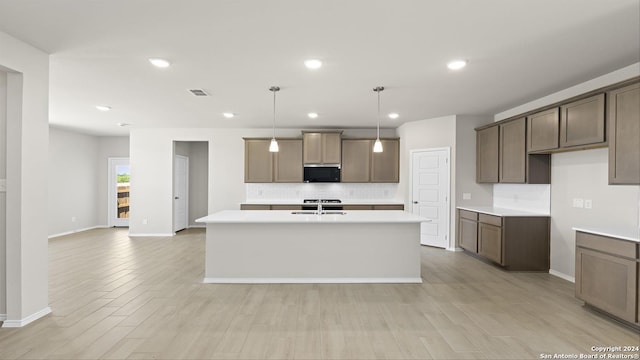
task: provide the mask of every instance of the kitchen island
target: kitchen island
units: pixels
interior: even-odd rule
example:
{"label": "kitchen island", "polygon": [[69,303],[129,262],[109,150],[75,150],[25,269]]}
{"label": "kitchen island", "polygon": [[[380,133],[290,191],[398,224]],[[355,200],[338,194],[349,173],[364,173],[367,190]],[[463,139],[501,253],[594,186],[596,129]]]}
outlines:
{"label": "kitchen island", "polygon": [[195,221],[206,224],[205,283],[420,283],[420,223],[429,220],[403,211],[356,211],[330,212],[320,215],[307,212],[223,210]]}

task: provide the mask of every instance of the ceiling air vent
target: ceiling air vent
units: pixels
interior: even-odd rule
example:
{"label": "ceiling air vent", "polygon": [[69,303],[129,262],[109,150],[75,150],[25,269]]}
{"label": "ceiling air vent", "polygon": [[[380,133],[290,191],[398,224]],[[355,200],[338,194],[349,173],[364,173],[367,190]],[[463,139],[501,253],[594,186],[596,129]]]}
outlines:
{"label": "ceiling air vent", "polygon": [[209,95],[205,90],[201,89],[189,89],[188,91],[194,95],[195,96],[201,97],[204,96],[209,96]]}

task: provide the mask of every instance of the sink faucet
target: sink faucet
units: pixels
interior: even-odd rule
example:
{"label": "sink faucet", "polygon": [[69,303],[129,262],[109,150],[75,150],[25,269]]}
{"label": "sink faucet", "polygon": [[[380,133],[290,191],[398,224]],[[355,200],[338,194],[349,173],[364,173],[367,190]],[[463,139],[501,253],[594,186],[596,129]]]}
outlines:
{"label": "sink faucet", "polygon": [[323,212],[322,206],[322,202],[319,198],[318,200],[317,207],[317,211],[320,216]]}

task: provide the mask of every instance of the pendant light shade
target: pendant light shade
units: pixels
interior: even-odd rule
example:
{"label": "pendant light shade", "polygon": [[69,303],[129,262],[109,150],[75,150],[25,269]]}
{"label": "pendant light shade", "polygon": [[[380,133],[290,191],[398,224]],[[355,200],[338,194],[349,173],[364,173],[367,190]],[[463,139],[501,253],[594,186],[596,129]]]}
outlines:
{"label": "pendant light shade", "polygon": [[379,153],[383,152],[383,148],[382,144],[380,140],[380,94],[384,89],[384,87],[380,86],[373,88],[373,91],[377,92],[377,104],[378,102],[377,111],[377,137],[374,144],[373,151],[375,153]]}
{"label": "pendant light shade", "polygon": [[270,144],[269,148],[269,152],[279,152],[279,147],[276,139],[275,138],[275,130],[276,108],[276,92],[280,90],[281,89],[277,86],[273,86],[268,89],[273,93],[273,135]]}

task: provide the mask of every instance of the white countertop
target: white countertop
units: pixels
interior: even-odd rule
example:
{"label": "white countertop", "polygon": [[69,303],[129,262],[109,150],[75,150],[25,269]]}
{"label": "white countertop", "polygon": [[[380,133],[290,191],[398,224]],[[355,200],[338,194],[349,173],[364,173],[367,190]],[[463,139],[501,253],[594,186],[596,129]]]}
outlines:
{"label": "white countertop", "polygon": [[[376,200],[366,199],[360,200],[357,199],[353,200],[341,200],[341,203],[336,204],[328,203],[326,205],[404,205],[404,202],[395,200]],[[255,205],[310,205],[304,203],[303,200],[297,200],[249,200],[242,203],[242,204]]]}
{"label": "white countertop", "polygon": [[637,242],[640,242],[640,229],[632,227],[609,227],[587,226],[579,226],[571,228],[574,229],[572,230],[588,233],[615,238]]}
{"label": "white countertop", "polygon": [[531,212],[523,211],[504,208],[500,208],[491,206],[458,206],[457,209],[467,210],[490,215],[499,216],[525,217],[548,217],[551,215],[547,213]]}
{"label": "white countertop", "polygon": [[427,219],[404,211],[392,211],[383,210],[371,211],[367,210],[345,211],[345,215],[333,215],[329,214],[319,215],[292,214],[292,211],[284,210],[267,210],[263,211],[255,210],[244,211],[240,210],[223,210],[195,220],[200,223],[312,223],[316,224],[345,223],[417,223],[431,221]]}

